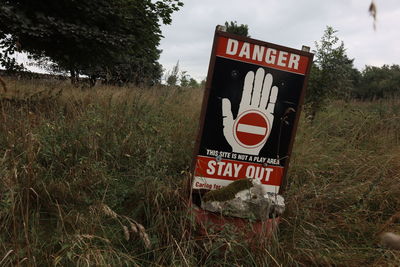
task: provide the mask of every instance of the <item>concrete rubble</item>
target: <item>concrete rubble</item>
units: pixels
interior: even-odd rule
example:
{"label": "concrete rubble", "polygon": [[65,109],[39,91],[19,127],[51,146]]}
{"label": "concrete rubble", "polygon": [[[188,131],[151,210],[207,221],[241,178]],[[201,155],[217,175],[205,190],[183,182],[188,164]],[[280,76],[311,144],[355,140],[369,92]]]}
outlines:
{"label": "concrete rubble", "polygon": [[[235,193],[233,199],[223,200],[207,199],[202,201],[201,208],[208,211],[219,213],[225,216],[229,216],[243,218],[253,220],[265,220],[272,217],[276,217],[280,215],[284,212],[285,208],[284,198],[281,195],[265,191],[265,189],[257,179],[252,179],[249,187]],[[223,188],[218,190],[225,190]],[[213,194],[218,193],[214,191]]]}

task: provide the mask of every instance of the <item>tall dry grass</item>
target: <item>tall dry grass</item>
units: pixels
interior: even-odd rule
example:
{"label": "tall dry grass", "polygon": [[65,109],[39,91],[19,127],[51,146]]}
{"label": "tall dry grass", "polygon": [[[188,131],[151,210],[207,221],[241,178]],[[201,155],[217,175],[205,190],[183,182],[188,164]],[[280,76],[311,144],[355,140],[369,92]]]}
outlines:
{"label": "tall dry grass", "polygon": [[372,265],[395,266],[400,264],[400,253],[383,250],[378,245],[378,235],[383,231],[400,231],[400,225],[395,223],[389,225],[385,224],[400,208],[400,99],[371,102],[333,102],[326,111],[320,114],[314,124],[302,123],[297,138],[289,176],[292,183],[287,193],[288,207],[286,223],[280,228],[288,250],[292,251],[291,256],[302,262],[314,265],[336,265],[359,266]]}
{"label": "tall dry grass", "polygon": [[0,103],[0,265],[41,266],[53,265],[64,266],[200,266],[276,266],[343,265],[347,266],[380,265],[400,265],[399,253],[381,248],[377,245],[377,235],[384,230],[400,231],[399,223],[390,219],[400,208],[400,133],[400,100],[390,100],[371,102],[334,102],[310,124],[302,119],[295,145],[289,175],[289,186],[286,191],[287,209],[278,234],[269,240],[262,240],[249,244],[243,241],[243,236],[227,227],[222,231],[203,236],[198,233],[192,217],[185,206],[182,191],[191,160],[203,90],[172,88],[135,88],[101,87],[83,90],[74,88],[64,81],[24,81],[6,80],[9,90]]}

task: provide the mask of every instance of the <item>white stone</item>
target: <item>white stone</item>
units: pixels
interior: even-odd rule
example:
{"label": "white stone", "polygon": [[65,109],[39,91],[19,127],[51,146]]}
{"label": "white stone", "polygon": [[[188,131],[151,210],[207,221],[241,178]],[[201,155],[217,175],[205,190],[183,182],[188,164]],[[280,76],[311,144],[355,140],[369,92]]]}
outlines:
{"label": "white stone", "polygon": [[262,184],[257,180],[253,178],[253,187],[240,191],[236,194],[234,199],[218,202],[220,201],[208,201],[206,202],[202,201],[201,206],[204,209],[213,212],[219,213],[225,216],[237,217],[251,219],[263,220],[281,215],[284,212],[285,208],[284,198],[280,195],[264,191]]}

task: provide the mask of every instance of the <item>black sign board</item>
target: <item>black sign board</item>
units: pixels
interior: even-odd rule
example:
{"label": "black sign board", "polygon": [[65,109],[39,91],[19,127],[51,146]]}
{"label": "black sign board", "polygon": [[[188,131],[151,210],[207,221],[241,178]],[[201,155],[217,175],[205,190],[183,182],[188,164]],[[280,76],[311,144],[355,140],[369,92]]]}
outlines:
{"label": "black sign board", "polygon": [[313,54],[306,52],[252,39],[230,34],[216,30],[215,35],[201,117],[201,126],[196,146],[193,172],[192,189],[201,189],[214,190],[227,185],[236,179],[251,178],[259,179],[266,191],[279,193],[286,174],[305,91],[305,86],[312,62]]}

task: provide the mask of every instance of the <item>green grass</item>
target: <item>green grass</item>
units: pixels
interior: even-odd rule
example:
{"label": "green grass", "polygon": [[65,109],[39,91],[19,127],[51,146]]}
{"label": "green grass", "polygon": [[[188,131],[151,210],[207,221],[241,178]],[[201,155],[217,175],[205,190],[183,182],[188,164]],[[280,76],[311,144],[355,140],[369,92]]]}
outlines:
{"label": "green grass", "polygon": [[379,248],[377,244],[377,235],[382,231],[400,231],[399,223],[386,223],[400,208],[400,99],[370,102],[333,102],[310,123],[302,118],[294,147],[289,174],[289,185],[285,194],[287,208],[277,235],[268,240],[259,240],[255,243],[244,242],[243,236],[229,228],[206,236],[201,235],[186,207],[184,191],[192,156],[203,92],[199,89],[101,87],[83,90],[70,87],[66,81],[18,81],[8,80],[9,93],[3,95],[0,105],[0,253],[0,265],[43,266],[51,265],[66,266],[257,266],[324,266],[328,265],[351,266],[400,266],[400,253]]}

